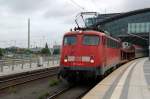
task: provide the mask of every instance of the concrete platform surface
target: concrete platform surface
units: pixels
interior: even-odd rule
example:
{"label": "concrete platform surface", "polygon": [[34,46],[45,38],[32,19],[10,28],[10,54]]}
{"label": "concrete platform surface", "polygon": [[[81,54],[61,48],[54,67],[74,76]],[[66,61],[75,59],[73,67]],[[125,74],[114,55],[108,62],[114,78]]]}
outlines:
{"label": "concrete platform surface", "polygon": [[150,99],[150,61],[147,59],[149,58],[140,58],[127,63],[128,64],[123,65],[119,68],[113,72],[109,75],[92,89],[92,90],[85,95],[82,99]]}

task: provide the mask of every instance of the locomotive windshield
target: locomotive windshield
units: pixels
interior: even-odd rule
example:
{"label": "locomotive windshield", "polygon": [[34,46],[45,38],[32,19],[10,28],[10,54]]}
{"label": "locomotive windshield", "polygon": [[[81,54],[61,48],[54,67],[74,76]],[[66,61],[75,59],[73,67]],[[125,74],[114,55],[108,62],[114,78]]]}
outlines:
{"label": "locomotive windshield", "polygon": [[100,40],[99,36],[97,36],[85,35],[83,38],[83,44],[86,45],[98,45]]}
{"label": "locomotive windshield", "polygon": [[74,45],[76,42],[76,36],[68,36],[64,37],[64,45]]}

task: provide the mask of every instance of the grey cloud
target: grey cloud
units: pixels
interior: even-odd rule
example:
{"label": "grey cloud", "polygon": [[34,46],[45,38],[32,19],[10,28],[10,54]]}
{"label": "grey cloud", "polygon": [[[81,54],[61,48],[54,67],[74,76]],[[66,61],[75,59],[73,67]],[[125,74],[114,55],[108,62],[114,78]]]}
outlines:
{"label": "grey cloud", "polygon": [[[12,0],[14,1],[6,0],[0,0],[0,7],[1,5],[0,10],[2,7],[3,12],[6,12],[10,14],[15,14],[13,15],[18,14],[16,15],[20,14],[24,14],[22,15],[27,16],[35,17],[36,16],[36,12],[39,12],[43,14],[37,16],[40,16],[38,17],[43,16],[44,19],[48,18],[48,19],[50,18],[60,20],[65,20],[62,22],[66,23],[64,22],[71,24],[73,23],[73,18],[77,12],[80,12],[81,10],[74,6],[70,3],[65,0],[54,0],[56,1],[48,0]],[[3,14],[2,12],[1,15]]]}
{"label": "grey cloud", "polygon": [[37,10],[41,9],[49,4],[50,6],[51,2],[50,1],[52,0],[1,0],[0,3],[0,5],[10,10],[11,11],[18,13],[30,13],[35,11],[39,11]]}
{"label": "grey cloud", "polygon": [[49,8],[45,14],[45,17],[50,18],[51,16],[56,17],[63,17],[68,16],[74,14],[74,13],[79,11],[79,9],[73,7],[68,4],[69,5],[66,4],[62,4],[64,5],[59,5],[59,8],[58,6],[56,7],[52,7],[50,10]]}
{"label": "grey cloud", "polygon": [[62,20],[62,23],[67,24],[73,24],[74,23],[74,19],[77,13],[81,12],[81,9],[77,8],[74,6],[66,2],[60,2],[62,3],[57,3],[57,7],[54,5],[51,6],[51,9],[49,9],[45,12],[43,16],[48,19],[61,20]]}
{"label": "grey cloud", "polygon": [[[69,16],[75,13],[75,12],[79,12],[80,10],[74,7],[67,3],[62,3],[64,4],[57,4],[57,8],[55,5],[52,5],[50,9],[49,8],[45,14],[45,18],[46,17],[48,18],[52,16],[55,17],[62,17]],[[59,7],[58,8],[58,6],[59,6]]]}
{"label": "grey cloud", "polygon": [[150,0],[125,0],[125,4],[123,4],[124,8],[124,9],[129,10],[134,10],[139,9],[146,8],[150,7]]}
{"label": "grey cloud", "polygon": [[[66,0],[0,0],[0,28],[1,33],[0,34],[0,39],[3,40],[14,39],[18,42],[20,42],[20,39],[25,39],[23,40],[27,41],[27,19],[26,17],[30,16],[31,20],[31,37],[35,37],[37,36],[42,37],[43,35],[47,37],[49,41],[51,41],[61,39],[64,32],[67,31],[75,25],[74,21],[75,15],[81,11],[81,9],[74,5],[70,3]],[[109,13],[113,12],[117,12],[119,11],[123,12],[136,9],[142,8],[149,7],[150,1],[148,0],[83,0],[84,3],[78,2],[81,0],[77,0],[75,1],[81,5],[81,6],[85,6],[84,5],[90,9],[90,5],[91,1],[101,13],[101,11],[106,12],[102,9],[107,9]],[[90,3],[89,4],[85,4],[88,3]],[[27,43],[23,44],[26,45],[26,44]],[[1,43],[0,46],[1,48]]]}
{"label": "grey cloud", "polygon": [[146,8],[150,7],[150,0],[90,0],[102,11],[103,9],[103,12],[107,11],[108,13],[117,12],[123,12],[130,11],[138,9]]}

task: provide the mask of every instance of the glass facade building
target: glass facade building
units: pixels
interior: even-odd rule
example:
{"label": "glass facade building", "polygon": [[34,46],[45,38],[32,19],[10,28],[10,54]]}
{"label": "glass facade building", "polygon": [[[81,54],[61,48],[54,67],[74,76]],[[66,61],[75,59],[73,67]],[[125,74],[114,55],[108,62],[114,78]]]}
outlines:
{"label": "glass facade building", "polygon": [[116,16],[106,19],[103,21],[98,23],[98,24],[100,27],[101,28],[105,31],[108,31],[106,32],[111,33],[112,36],[116,36],[121,35],[127,33],[137,33],[135,34],[148,33],[150,30],[150,8],[146,8],[148,9],[143,9],[129,12],[120,14],[121,15]]}
{"label": "glass facade building", "polygon": [[128,23],[128,33],[148,33],[150,30],[150,23],[148,22],[144,22],[146,23]]}

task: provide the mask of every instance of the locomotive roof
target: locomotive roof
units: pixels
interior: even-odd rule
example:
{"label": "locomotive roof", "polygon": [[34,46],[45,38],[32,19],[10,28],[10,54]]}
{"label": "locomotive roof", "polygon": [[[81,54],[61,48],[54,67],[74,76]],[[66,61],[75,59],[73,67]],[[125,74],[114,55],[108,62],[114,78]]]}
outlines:
{"label": "locomotive roof", "polygon": [[95,35],[93,34],[98,35],[102,35],[100,36],[105,35],[107,35],[102,32],[100,32],[92,30],[87,30],[85,31],[71,31],[66,33],[65,36],[68,35],[73,35],[80,34],[84,34]]}
{"label": "locomotive roof", "polygon": [[78,35],[83,34],[94,35],[105,36],[112,39],[113,40],[120,42],[118,40],[110,36],[109,36],[102,32],[91,30],[86,30],[84,31],[72,31],[68,32],[63,36],[72,35]]}

